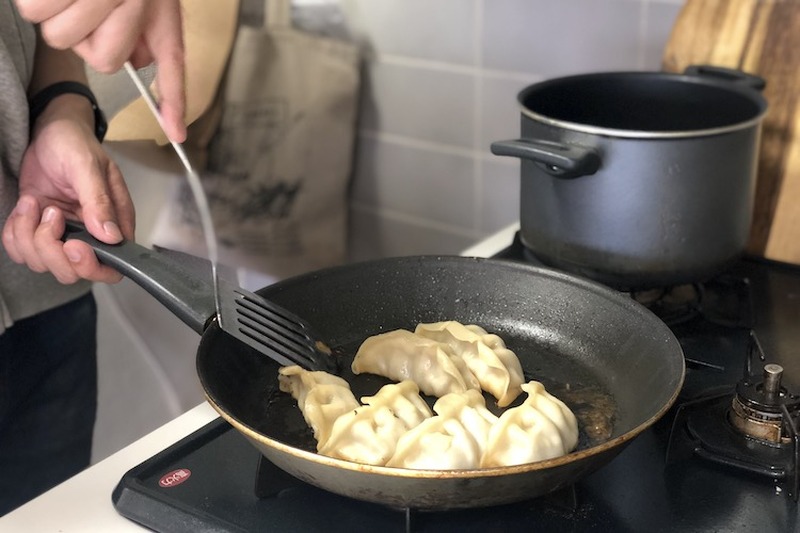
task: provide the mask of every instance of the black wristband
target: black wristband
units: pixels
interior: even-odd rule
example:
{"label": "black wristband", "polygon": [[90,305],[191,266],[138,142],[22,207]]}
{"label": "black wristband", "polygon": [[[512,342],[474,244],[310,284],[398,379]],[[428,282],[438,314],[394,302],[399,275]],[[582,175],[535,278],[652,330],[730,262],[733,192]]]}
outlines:
{"label": "black wristband", "polygon": [[30,127],[33,128],[33,125],[38,117],[53,99],[64,94],[77,94],[83,96],[88,99],[92,107],[94,113],[95,125],[95,134],[99,142],[103,142],[107,129],[107,124],[105,116],[100,108],[94,95],[90,88],[81,83],[72,81],[62,81],[48,86],[43,89],[34,96],[30,101],[29,107]]}

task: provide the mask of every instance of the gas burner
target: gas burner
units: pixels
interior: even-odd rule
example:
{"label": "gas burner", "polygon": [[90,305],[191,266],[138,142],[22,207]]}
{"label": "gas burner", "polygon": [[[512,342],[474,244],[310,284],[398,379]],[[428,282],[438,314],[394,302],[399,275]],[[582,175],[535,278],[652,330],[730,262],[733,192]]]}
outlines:
{"label": "gas burner", "polygon": [[765,356],[755,333],[751,331],[749,344],[746,355],[744,376],[732,391],[727,387],[711,391],[703,397],[681,404],[676,411],[667,449],[667,464],[673,464],[694,456],[733,469],[768,477],[777,483],[782,482],[788,486],[789,495],[797,502],[800,489],[800,433],[797,428],[800,415],[800,396],[791,393],[781,385],[782,366],[772,363],[764,363],[762,380],[751,371],[753,357],[765,362]]}
{"label": "gas burner", "polygon": [[668,325],[676,325],[693,319],[701,313],[702,286],[697,284],[688,284],[672,287],[630,292],[632,298],[649,309]]}
{"label": "gas burner", "polygon": [[630,292],[631,297],[649,309],[671,327],[690,321],[699,316],[714,324],[726,327],[735,327],[752,328],[753,322],[752,300],[749,279],[737,276],[721,275],[713,279],[700,283],[695,283]]}
{"label": "gas burner", "polygon": [[765,364],[763,368],[763,380],[758,381],[758,376],[752,372],[753,358],[763,362],[767,359],[755,333],[751,332],[746,355],[743,378],[736,384],[736,393],[732,401],[729,419],[734,428],[746,436],[770,444],[789,444],[797,435],[796,425],[800,411],[800,396],[790,393],[781,384],[783,369],[780,365],[772,363]]}
{"label": "gas burner", "polygon": [[732,401],[729,417],[731,424],[743,434],[757,440],[772,444],[786,444],[791,442],[790,427],[789,420],[797,421],[800,410],[800,396],[788,392],[786,388],[781,386],[782,366],[773,363],[764,365],[763,381],[757,382],[749,377],[744,378],[737,384],[736,393]]}

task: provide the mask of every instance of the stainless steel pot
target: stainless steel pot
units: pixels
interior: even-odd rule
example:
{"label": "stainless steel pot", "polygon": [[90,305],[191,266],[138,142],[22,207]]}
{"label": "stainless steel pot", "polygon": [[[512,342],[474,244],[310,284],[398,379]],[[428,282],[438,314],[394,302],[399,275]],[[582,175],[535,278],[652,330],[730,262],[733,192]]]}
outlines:
{"label": "stainless steel pot", "polygon": [[543,263],[594,279],[617,288],[633,290],[700,281],[717,273],[743,252],[748,237],[752,214],[761,123],[768,106],[759,91],[765,85],[762,79],[744,73],[711,67],[692,67],[683,74],[652,72],[595,73],[555,79],[529,86],[518,97],[522,110],[521,139],[492,143],[492,153],[521,158],[521,239],[526,248]]}

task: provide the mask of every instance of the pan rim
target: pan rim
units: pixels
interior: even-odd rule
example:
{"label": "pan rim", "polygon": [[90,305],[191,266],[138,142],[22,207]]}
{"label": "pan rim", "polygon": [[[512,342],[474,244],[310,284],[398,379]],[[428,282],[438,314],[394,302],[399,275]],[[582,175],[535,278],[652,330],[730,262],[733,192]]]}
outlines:
{"label": "pan rim", "polygon": [[418,255],[378,259],[324,269],[284,280],[266,288],[261,291],[278,291],[287,286],[317,277],[331,271],[351,268],[355,265],[377,264],[398,265],[429,260],[484,263],[488,262],[502,268],[527,271],[533,274],[575,285],[606,298],[639,314],[647,315],[647,320],[652,322],[653,327],[661,329],[666,341],[673,345],[671,352],[680,358],[680,373],[670,396],[661,408],[640,424],[619,435],[601,443],[554,458],[520,465],[472,469],[448,470],[427,470],[370,465],[330,457],[295,447],[267,436],[243,422],[213,399],[206,382],[202,382],[206,400],[224,419],[247,437],[266,446],[270,449],[327,467],[398,478],[465,479],[505,476],[555,468],[583,459],[621,448],[663,417],[676,401],[684,383],[686,371],[684,354],[679,342],[668,326],[644,306],[620,292],[592,280],[554,269],[494,258],[470,257],[451,255]]}
{"label": "pan rim", "polygon": [[[683,139],[715,136],[744,130],[761,125],[769,109],[767,101],[760,92],[743,84],[700,75],[654,71],[608,71],[606,72],[593,72],[548,79],[525,87],[517,94],[517,101],[521,114],[535,121],[561,129],[614,138],[639,139]],[[683,130],[655,130],[629,129],[594,125],[587,122],[578,122],[549,116],[530,108],[526,101],[534,93],[552,87],[577,82],[584,82],[588,84],[597,80],[612,80],[616,82],[626,82],[630,80],[655,80],[650,83],[664,83],[677,84],[689,87],[707,87],[716,89],[723,93],[735,94],[745,99],[749,99],[757,110],[748,118],[722,125]]]}

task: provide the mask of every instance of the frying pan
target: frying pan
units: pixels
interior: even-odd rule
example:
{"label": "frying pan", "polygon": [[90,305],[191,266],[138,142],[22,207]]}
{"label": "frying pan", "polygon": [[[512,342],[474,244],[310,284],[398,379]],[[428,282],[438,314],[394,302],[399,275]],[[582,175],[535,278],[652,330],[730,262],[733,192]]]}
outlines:
{"label": "frying pan", "polygon": [[609,462],[635,437],[662,416],[674,402],[683,383],[684,363],[681,347],[667,326],[648,310],[625,295],[573,275],[499,259],[429,256],[392,258],[331,268],[295,277],[257,291],[261,295],[285,307],[311,322],[344,364],[342,374],[350,383],[356,397],[373,393],[387,380],[369,375],[354,376],[347,370],[358,345],[368,336],[399,328],[413,329],[417,323],[453,320],[479,325],[501,336],[520,359],[526,378],[540,380],[577,413],[581,435],[577,450],[560,458],[511,467],[450,471],[398,469],[357,464],[315,454],[313,438],[291,396],[278,390],[278,364],[222,332],[213,316],[213,300],[209,270],[197,269],[199,259],[175,252],[150,250],[129,242],[114,247],[97,242],[84,232],[68,235],[91,243],[101,261],[114,267],[149,291],[202,336],[197,354],[197,372],[209,403],[273,463],[303,481],[341,495],[403,508],[439,509],[487,506],[527,499],[570,485]]}

